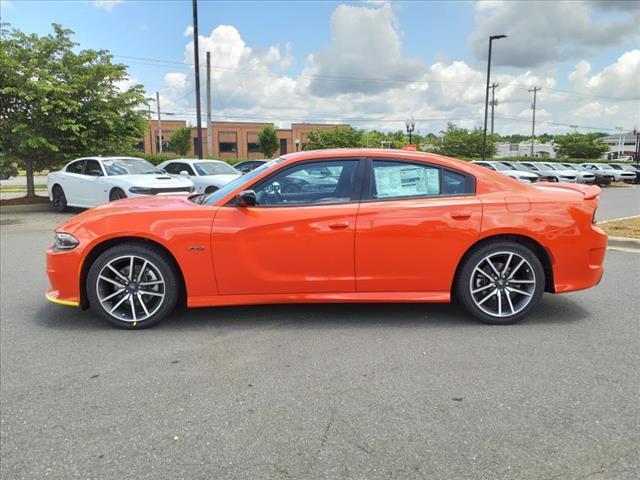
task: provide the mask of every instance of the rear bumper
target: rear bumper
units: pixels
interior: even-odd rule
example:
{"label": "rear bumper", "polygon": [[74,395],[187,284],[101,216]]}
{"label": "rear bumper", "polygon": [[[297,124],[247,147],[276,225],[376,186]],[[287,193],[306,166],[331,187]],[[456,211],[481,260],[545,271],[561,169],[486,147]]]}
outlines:
{"label": "rear bumper", "polygon": [[591,288],[599,283],[604,273],[604,262],[607,244],[607,236],[599,227],[592,225],[589,231],[584,234],[580,241],[566,247],[561,251],[553,252],[554,260],[554,285],[556,293],[564,293]]}

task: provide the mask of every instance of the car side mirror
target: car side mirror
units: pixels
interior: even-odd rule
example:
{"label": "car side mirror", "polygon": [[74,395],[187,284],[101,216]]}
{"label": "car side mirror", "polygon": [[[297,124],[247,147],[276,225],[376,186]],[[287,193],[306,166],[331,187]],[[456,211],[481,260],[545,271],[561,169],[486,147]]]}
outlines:
{"label": "car side mirror", "polygon": [[246,190],[241,192],[237,196],[237,201],[239,206],[244,207],[249,207],[257,205],[257,200],[255,191],[251,190]]}
{"label": "car side mirror", "polygon": [[184,170],[183,170],[181,171],[180,171],[179,175],[182,176],[187,176],[188,178],[189,174],[188,171]]}

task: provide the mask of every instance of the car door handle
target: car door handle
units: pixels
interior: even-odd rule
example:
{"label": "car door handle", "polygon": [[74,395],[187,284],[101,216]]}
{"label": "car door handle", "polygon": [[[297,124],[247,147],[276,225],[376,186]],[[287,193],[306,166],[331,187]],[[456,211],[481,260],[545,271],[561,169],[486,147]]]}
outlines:
{"label": "car door handle", "polygon": [[450,216],[454,219],[459,220],[463,220],[468,219],[471,217],[472,213],[468,211],[455,211],[450,213]]}
{"label": "car door handle", "polygon": [[328,225],[331,230],[341,230],[346,229],[349,225],[349,223],[347,222],[334,222],[336,223],[331,223]]}

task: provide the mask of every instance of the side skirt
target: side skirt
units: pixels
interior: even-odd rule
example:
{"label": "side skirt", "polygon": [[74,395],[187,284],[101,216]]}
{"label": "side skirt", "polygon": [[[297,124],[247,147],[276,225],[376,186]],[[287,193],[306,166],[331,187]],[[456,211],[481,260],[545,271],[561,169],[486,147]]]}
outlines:
{"label": "side skirt", "polygon": [[353,292],[321,293],[277,294],[226,295],[194,297],[189,297],[187,301],[187,307],[202,307],[244,305],[301,303],[430,303],[449,303],[451,299],[450,291],[444,292]]}

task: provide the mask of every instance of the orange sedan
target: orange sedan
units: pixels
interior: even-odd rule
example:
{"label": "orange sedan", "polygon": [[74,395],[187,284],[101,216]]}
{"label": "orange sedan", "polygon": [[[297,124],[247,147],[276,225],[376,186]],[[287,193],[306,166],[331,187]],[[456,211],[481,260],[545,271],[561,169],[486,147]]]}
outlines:
{"label": "orange sedan", "polygon": [[544,292],[563,293],[592,287],[601,280],[607,237],[594,223],[600,190],[597,186],[541,183],[529,186],[493,171],[452,158],[417,152],[370,149],[346,149],[301,152],[281,157],[237,179],[209,195],[158,196],[116,201],[81,213],[57,228],[53,244],[47,252],[47,272],[52,286],[45,296],[55,303],[92,308],[117,327],[144,328],[159,322],[181,301],[190,307],[250,304],[352,302],[449,302],[454,294],[473,316],[486,323],[507,324],[520,320],[534,308]]}

